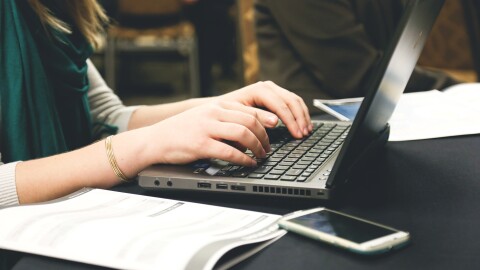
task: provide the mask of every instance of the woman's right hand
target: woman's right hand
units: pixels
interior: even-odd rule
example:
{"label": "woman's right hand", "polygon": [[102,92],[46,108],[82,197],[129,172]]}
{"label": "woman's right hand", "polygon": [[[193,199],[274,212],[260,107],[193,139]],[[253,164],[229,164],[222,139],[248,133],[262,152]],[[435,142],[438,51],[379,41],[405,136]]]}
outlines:
{"label": "woman's right hand", "polygon": [[236,102],[220,101],[199,106],[164,120],[145,129],[148,133],[148,137],[152,142],[148,150],[152,163],[183,164],[195,161],[200,159],[215,158],[246,166],[256,166],[256,161],[239,149],[249,149],[254,153],[255,157],[262,158],[270,151],[269,139],[263,126],[258,119],[257,112],[254,108]]}

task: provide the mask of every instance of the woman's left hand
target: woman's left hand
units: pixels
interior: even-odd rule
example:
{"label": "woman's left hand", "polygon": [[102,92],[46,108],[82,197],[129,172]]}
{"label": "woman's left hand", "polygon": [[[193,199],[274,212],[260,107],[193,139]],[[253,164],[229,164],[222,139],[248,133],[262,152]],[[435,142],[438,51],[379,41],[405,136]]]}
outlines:
{"label": "woman's left hand", "polygon": [[[270,81],[256,83],[218,97],[216,98],[221,101],[234,101],[239,102],[244,105],[254,107],[262,124],[266,127],[274,127],[278,122],[279,117],[293,136],[298,139],[309,134],[313,128],[307,107],[302,98],[295,94],[281,87]],[[264,108],[270,111],[263,110],[259,108]]]}

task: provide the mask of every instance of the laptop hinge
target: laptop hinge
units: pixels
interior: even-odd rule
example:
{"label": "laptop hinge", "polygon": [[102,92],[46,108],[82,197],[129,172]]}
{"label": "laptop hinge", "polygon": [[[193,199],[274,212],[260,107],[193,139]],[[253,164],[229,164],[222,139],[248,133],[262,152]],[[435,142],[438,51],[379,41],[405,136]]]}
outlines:
{"label": "laptop hinge", "polygon": [[[371,143],[366,146],[354,160],[354,161],[347,169],[343,168],[341,163],[334,169],[326,184],[326,188],[331,188],[335,185],[333,179],[336,179],[335,184],[341,183],[339,184],[347,183],[348,179],[357,168],[363,168],[374,160],[375,156],[380,148],[384,146],[388,139],[390,132],[390,125],[387,123],[385,127]],[[342,179],[338,179],[339,176]],[[342,180],[344,181],[337,181]]]}

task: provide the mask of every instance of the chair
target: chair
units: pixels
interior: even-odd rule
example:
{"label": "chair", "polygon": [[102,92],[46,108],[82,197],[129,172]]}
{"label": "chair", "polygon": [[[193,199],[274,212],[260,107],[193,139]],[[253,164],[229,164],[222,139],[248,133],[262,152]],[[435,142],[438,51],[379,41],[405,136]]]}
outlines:
{"label": "chair", "polygon": [[117,57],[119,53],[150,53],[154,52],[163,53],[172,53],[179,56],[187,61],[188,65],[190,96],[195,97],[200,95],[199,82],[198,51],[195,33],[193,25],[183,19],[181,15],[182,6],[179,0],[118,0],[117,13],[116,19],[118,23],[111,26],[108,32],[105,50],[105,79],[112,89],[116,89],[117,78],[116,71],[118,66]]}
{"label": "chair", "polygon": [[243,72],[243,81],[244,85],[252,84],[259,80],[259,70],[258,47],[255,36],[255,21],[254,0],[236,0],[237,9],[237,13],[238,35],[240,43],[241,64]]}

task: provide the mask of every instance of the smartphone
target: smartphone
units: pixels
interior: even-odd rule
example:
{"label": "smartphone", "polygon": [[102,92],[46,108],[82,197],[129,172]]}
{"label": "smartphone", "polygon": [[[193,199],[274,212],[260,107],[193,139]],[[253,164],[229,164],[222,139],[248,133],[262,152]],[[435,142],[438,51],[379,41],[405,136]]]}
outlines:
{"label": "smartphone", "polygon": [[314,208],[314,209],[298,211],[282,217],[279,222],[279,226],[289,231],[293,232],[352,251],[356,253],[365,254],[376,254],[385,252],[402,246],[408,243],[410,237],[408,232],[401,231],[393,228],[342,213],[324,208]]}

